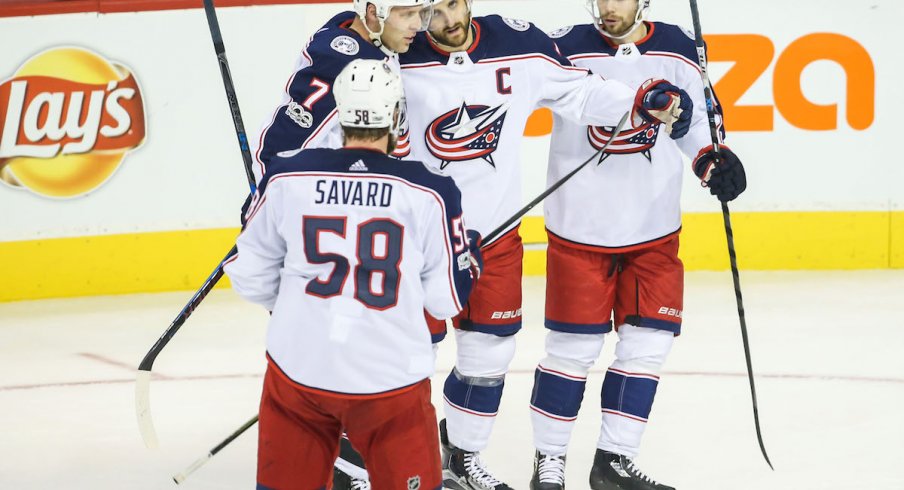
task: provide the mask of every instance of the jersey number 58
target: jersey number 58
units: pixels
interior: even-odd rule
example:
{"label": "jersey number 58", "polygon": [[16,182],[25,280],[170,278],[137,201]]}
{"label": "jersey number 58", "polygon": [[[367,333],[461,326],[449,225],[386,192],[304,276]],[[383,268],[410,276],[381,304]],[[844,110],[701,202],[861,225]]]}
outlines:
{"label": "jersey number 58", "polygon": [[[391,219],[383,218],[375,218],[359,224],[357,228],[356,258],[357,262],[354,268],[354,276],[355,298],[370,309],[384,310],[391,308],[397,304],[401,271],[399,267],[401,262],[404,227]],[[324,217],[304,216],[303,221],[303,235],[306,259],[313,264],[333,264],[333,270],[326,279],[315,278],[307,284],[306,293],[324,298],[340,295],[351,270],[350,260],[341,254],[321,252],[319,245],[321,233],[332,233],[346,238],[346,217]],[[383,287],[373,289],[375,276],[380,279]]]}

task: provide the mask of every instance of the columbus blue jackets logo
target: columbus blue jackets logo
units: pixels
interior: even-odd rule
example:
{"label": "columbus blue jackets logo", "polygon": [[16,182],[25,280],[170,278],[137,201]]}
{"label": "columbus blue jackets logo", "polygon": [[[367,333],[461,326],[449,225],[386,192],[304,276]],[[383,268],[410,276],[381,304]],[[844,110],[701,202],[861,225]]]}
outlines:
{"label": "columbus blue jackets logo", "polygon": [[425,137],[427,146],[431,154],[441,161],[440,169],[444,169],[451,163],[482,159],[495,168],[495,164],[492,155],[498,146],[509,104],[505,103],[494,107],[462,103],[461,107],[450,111],[438,117],[428,126]]}
{"label": "columbus blue jackets logo", "polygon": [[[611,155],[640,153],[652,163],[651,150],[656,143],[660,128],[660,124],[647,123],[638,128],[624,129],[601,156],[599,162],[603,161]],[[590,126],[588,130],[588,138],[590,143],[596,150],[600,150],[612,137],[615,127],[596,127]]]}

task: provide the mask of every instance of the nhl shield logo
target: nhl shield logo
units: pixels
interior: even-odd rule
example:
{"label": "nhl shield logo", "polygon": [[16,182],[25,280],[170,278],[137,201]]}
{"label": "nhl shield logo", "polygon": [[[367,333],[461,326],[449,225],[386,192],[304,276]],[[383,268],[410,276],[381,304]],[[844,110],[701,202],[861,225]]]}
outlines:
{"label": "nhl shield logo", "polygon": [[413,476],[407,480],[407,489],[410,490],[419,490],[421,487],[421,481],[420,476]]}
{"label": "nhl shield logo", "polygon": [[[652,164],[651,150],[657,141],[660,125],[647,123],[638,128],[624,129],[612,142],[607,150],[600,156],[599,164],[612,154],[632,154],[641,153]],[[599,150],[610,140],[615,129],[614,127],[596,127],[590,126],[588,130],[588,140],[594,149]]]}
{"label": "nhl shield logo", "polygon": [[494,107],[479,105],[469,105],[463,102],[461,107],[445,113],[437,118],[428,126],[425,137],[428,149],[432,155],[441,161],[440,169],[445,169],[450,163],[482,159],[495,169],[495,163],[492,156],[498,146],[509,104],[505,103]]}

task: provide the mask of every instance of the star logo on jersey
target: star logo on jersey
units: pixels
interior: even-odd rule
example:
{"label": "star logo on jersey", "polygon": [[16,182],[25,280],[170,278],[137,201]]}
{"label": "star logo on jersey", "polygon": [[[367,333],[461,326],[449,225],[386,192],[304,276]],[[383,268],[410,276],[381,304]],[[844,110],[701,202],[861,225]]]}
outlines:
{"label": "star logo on jersey", "polygon": [[[659,124],[646,123],[638,128],[624,129],[612,142],[607,150],[601,155],[599,163],[601,163],[611,155],[641,153],[652,164],[651,149],[656,143],[660,128]],[[615,130],[615,126],[598,127],[590,126],[588,130],[588,138],[590,143],[597,151],[603,148],[606,143],[612,140],[612,134]]]}
{"label": "star logo on jersey", "polygon": [[452,110],[438,117],[428,126],[426,134],[426,144],[431,154],[441,161],[440,169],[445,169],[450,163],[482,159],[495,168],[495,163],[492,157],[493,152],[497,149],[509,104],[505,103],[494,107],[479,105],[469,105],[463,102],[460,108]]}

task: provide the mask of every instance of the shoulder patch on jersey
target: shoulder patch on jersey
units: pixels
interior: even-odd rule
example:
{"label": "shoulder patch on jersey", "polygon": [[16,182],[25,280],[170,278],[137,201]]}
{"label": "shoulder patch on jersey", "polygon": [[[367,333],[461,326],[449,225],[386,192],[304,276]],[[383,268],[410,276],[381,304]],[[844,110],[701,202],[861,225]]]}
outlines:
{"label": "shoulder patch on jersey", "polygon": [[348,36],[343,35],[335,38],[330,45],[335,51],[349,56],[353,56],[359,53],[360,47],[356,40]]}
{"label": "shoulder patch on jersey", "polygon": [[550,38],[557,39],[563,37],[573,30],[574,26],[563,27],[550,32],[548,35]]}
{"label": "shoulder patch on jersey", "polygon": [[290,119],[301,127],[307,129],[312,128],[314,120],[313,115],[302,106],[293,101],[291,101],[288,105],[285,112]]}
{"label": "shoulder patch on jersey", "polygon": [[696,36],[694,32],[682,26],[679,26],[679,28],[686,36],[692,40],[696,41]]}
{"label": "shoulder patch on jersey", "polygon": [[530,23],[522,20],[503,17],[502,20],[510,27],[515,30],[520,32],[524,32],[530,29]]}

